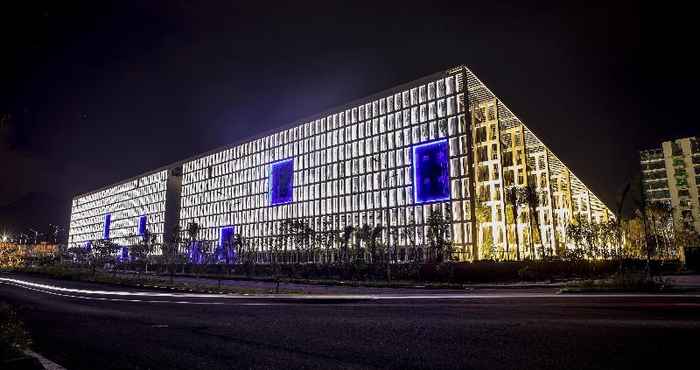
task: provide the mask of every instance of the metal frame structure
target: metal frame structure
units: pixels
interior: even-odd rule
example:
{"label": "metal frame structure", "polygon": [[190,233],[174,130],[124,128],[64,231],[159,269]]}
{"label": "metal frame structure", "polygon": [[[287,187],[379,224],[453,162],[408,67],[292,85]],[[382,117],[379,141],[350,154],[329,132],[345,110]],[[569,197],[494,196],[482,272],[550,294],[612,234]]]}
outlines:
{"label": "metal frame structure", "polygon": [[[200,239],[216,244],[223,228],[234,226],[258,251],[265,252],[280,232],[284,220],[301,220],[317,231],[342,230],[345,226],[384,225],[381,241],[401,249],[412,243],[426,244],[426,221],[432,212],[439,212],[452,223],[451,234],[458,260],[487,258],[482,247],[486,234],[491,233],[493,258],[508,258],[508,233],[518,232],[522,241],[530,238],[527,218],[538,217],[543,243],[566,243],[565,228],[574,217],[584,216],[587,220],[602,222],[613,216],[606,206],[466,67],[460,65],[302,120],[275,132],[206,153],[163,168],[152,174],[74,198],[71,218],[70,243],[79,243],[98,238],[94,233],[94,219],[110,212],[114,214],[115,242],[130,243],[131,219],[144,214],[149,214],[149,230],[163,237],[166,191],[176,193],[177,205],[170,201],[167,208],[177,208],[177,222],[183,231],[192,221],[200,225]],[[416,202],[413,150],[418,146],[437,141],[447,141],[449,150],[449,198],[424,203]],[[533,183],[542,200],[534,215],[519,206],[518,221],[509,226],[504,213],[506,207],[504,193],[509,186],[526,186]],[[274,163],[293,160],[293,197],[290,203],[273,204],[270,193],[271,169]],[[476,207],[487,207],[491,215],[488,225],[477,221]],[[167,187],[171,173],[176,173],[181,183]],[[143,192],[150,184],[158,190]],[[488,201],[478,198],[488,193]]]}

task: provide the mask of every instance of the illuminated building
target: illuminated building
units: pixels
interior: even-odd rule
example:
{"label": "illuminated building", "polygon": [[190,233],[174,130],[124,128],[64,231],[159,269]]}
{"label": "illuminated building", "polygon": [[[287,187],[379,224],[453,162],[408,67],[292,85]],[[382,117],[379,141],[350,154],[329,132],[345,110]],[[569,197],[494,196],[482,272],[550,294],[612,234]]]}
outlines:
{"label": "illuminated building", "polygon": [[643,190],[647,202],[664,204],[672,210],[674,227],[700,232],[700,144],[695,136],[662,142],[661,147],[640,152],[640,160],[642,171]]}
{"label": "illuminated building", "polygon": [[[606,206],[485,86],[465,67],[456,67],[370,96],[295,123],[276,132],[210,152],[168,167],[181,169],[180,203],[176,205],[159,200],[152,203],[155,207],[179,207],[179,225],[184,230],[193,221],[201,227],[199,238],[208,241],[212,250],[227,236],[234,232],[243,236],[263,255],[278,234],[283,220],[304,220],[317,232],[344,230],[345,226],[383,225],[382,242],[396,247],[400,258],[406,258],[405,247],[411,244],[426,245],[426,221],[431,212],[440,212],[450,223],[456,259],[464,260],[488,257],[503,259],[514,256],[505,232],[516,230],[523,245],[531,239],[529,208],[519,204],[517,222],[507,222],[504,192],[512,187],[523,188],[531,184],[540,200],[536,211],[541,237],[533,238],[533,244],[543,243],[554,254],[566,245],[565,228],[575,217],[602,223],[611,215]],[[78,243],[101,237],[106,216],[110,214],[112,226],[121,219],[120,228],[111,228],[110,237],[125,242],[135,231],[140,208],[118,214],[108,206],[94,204],[106,196],[91,194],[75,198],[70,234],[72,243]],[[140,197],[132,179],[125,201]],[[165,172],[160,172],[159,183],[165,183]],[[476,211],[489,217],[477,218]],[[522,259],[531,253],[523,250]]]}
{"label": "illuminated building", "polygon": [[69,246],[83,246],[97,239],[108,239],[120,245],[131,245],[140,241],[146,230],[155,235],[157,243],[162,243],[167,232],[177,224],[177,212],[179,208],[180,174],[175,166],[171,169],[161,169],[87,194],[75,196],[72,202],[69,238]]}

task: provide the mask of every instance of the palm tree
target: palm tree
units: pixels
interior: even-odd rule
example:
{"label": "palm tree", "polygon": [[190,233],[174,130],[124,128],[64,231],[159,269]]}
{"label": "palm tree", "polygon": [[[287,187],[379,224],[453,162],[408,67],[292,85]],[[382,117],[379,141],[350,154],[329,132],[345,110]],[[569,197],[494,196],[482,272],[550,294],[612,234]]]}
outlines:
{"label": "palm tree", "polygon": [[156,235],[152,233],[146,229],[144,232],[140,241],[134,245],[131,246],[131,255],[136,261],[145,261],[145,272],[148,273],[148,268],[149,258],[155,249],[156,239]]}
{"label": "palm tree", "polygon": [[318,238],[318,242],[322,245],[323,249],[323,254],[320,259],[322,263],[330,264],[333,245],[336,243],[339,237],[339,232],[333,229],[331,222],[326,221],[324,224],[324,231],[317,233]]}
{"label": "palm tree", "polygon": [[181,229],[180,225],[176,225],[173,229],[169,240],[164,242],[161,246],[161,251],[164,263],[169,271],[170,277],[170,283],[172,283],[175,271],[176,265],[181,258],[180,249],[180,245],[182,244]]}
{"label": "palm tree", "polygon": [[448,260],[451,256],[452,252],[451,248],[452,244],[448,239],[451,226],[451,220],[442,216],[441,212],[432,212],[427,221],[428,227],[428,237],[430,244],[430,250],[428,254],[430,258],[435,260],[440,263],[447,257]]}
{"label": "palm tree", "polygon": [[200,227],[198,223],[194,222],[190,222],[187,227],[188,242],[189,248],[194,248],[194,244],[196,243],[200,231]]}
{"label": "palm tree", "polygon": [[516,252],[516,256],[517,260],[521,260],[520,251],[520,244],[518,226],[518,214],[519,198],[520,190],[515,186],[506,189],[506,199],[508,203],[511,207],[512,216],[515,229]]}
{"label": "palm tree", "polygon": [[529,184],[522,189],[522,197],[521,202],[528,207],[529,212],[528,213],[530,233],[530,243],[531,255],[534,259],[535,254],[533,224],[538,236],[539,236],[540,242],[544,250],[544,244],[542,240],[539,222],[539,214],[537,210],[540,204],[539,192],[534,184]]}
{"label": "palm tree", "polygon": [[315,250],[316,231],[303,220],[288,221],[288,230],[292,237],[297,251],[301,250],[306,256],[306,260],[308,263],[308,256],[314,254]]}
{"label": "palm tree", "polygon": [[355,231],[356,240],[355,245],[355,260],[357,263],[360,259],[361,254],[364,261],[364,249],[362,243],[368,246],[369,245],[369,241],[371,237],[372,231],[372,227],[364,223],[360,228]]}
{"label": "palm tree", "polygon": [[286,219],[281,222],[278,237],[276,238],[278,243],[277,244],[278,247],[275,254],[281,254],[281,261],[277,262],[288,262],[288,252],[289,236],[291,233],[291,228],[292,220]]}
{"label": "palm tree", "polygon": [[349,244],[352,238],[352,236],[355,230],[353,226],[346,226],[343,230],[338,241],[340,245],[339,248],[339,258],[341,263],[345,264],[349,263],[350,258],[349,253]]}
{"label": "palm tree", "polygon": [[583,226],[581,225],[582,219],[581,221],[580,215],[577,214],[573,222],[568,225],[566,231],[567,237],[575,242],[576,247],[571,255],[574,258],[578,259],[583,257],[583,251],[581,243],[584,239],[584,235]]}
{"label": "palm tree", "polygon": [[378,252],[377,254],[379,244],[379,240],[381,239],[383,228],[381,225],[376,225],[371,231],[369,235],[368,242],[368,246],[370,258],[370,263],[376,263],[378,259]]}
{"label": "palm tree", "polygon": [[623,232],[622,215],[625,203],[626,198],[630,191],[632,183],[628,182],[623,189],[617,203],[616,218],[609,226],[615,229],[614,234],[614,240],[617,245],[617,252],[619,260],[619,270],[621,274],[623,271],[623,244]]}
{"label": "palm tree", "polygon": [[669,239],[668,234],[669,224],[672,223],[672,209],[670,205],[663,203],[653,202],[647,206],[647,211],[651,220],[652,232],[654,235],[657,248],[659,247],[659,237],[661,234],[664,247],[664,252],[668,250]]}
{"label": "palm tree", "polygon": [[385,252],[386,274],[388,282],[391,282],[391,264],[396,261],[399,239],[399,227],[392,227],[389,231],[389,236],[390,242],[386,245]]}
{"label": "palm tree", "polygon": [[114,256],[119,249],[118,245],[112,241],[108,239],[102,239],[96,240],[93,244],[93,255],[94,259],[93,268],[93,276],[96,272],[96,264],[104,264],[110,261],[114,261]]}
{"label": "palm tree", "polygon": [[235,235],[228,234],[226,238],[221,240],[221,244],[219,247],[219,255],[215,256],[221,261],[222,259],[225,265],[229,265],[235,262],[235,258],[237,257],[236,251],[234,243],[235,243]]}
{"label": "palm tree", "polygon": [[419,259],[417,257],[416,234],[416,226],[415,221],[409,220],[406,226],[400,232],[401,237],[405,239],[409,247],[406,253],[406,259],[412,262],[414,262]]}
{"label": "palm tree", "polygon": [[251,264],[254,262],[253,257],[253,252],[249,243],[240,233],[237,233],[232,236],[231,241],[231,246],[235,253],[234,255],[237,262],[249,269]]}

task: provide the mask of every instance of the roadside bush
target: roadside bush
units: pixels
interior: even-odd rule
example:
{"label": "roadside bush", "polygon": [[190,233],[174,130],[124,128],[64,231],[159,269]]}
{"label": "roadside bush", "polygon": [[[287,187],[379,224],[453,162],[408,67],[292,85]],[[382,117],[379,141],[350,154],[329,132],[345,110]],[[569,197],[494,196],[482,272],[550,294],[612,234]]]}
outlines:
{"label": "roadside bush", "polygon": [[26,332],[22,323],[16,316],[16,313],[12,310],[10,306],[4,303],[0,303],[0,359],[9,359],[22,356],[23,355],[22,351],[27,348],[28,348],[31,343],[28,333]]}
{"label": "roadside bush", "polygon": [[590,279],[568,284],[566,288],[562,289],[562,292],[595,291],[615,291],[638,292],[649,292],[662,290],[669,287],[670,283],[659,278],[647,278],[646,274],[641,272],[633,273],[618,273],[607,279]]}
{"label": "roadside bush", "polygon": [[[387,264],[383,263],[373,264],[360,263],[344,264],[322,264],[306,263],[270,265],[266,264],[217,264],[203,265],[181,264],[175,267],[176,273],[216,279],[240,278],[267,280],[283,279],[287,280],[352,281],[385,281],[390,274],[392,281],[462,284],[471,283],[503,283],[523,281],[550,281],[566,279],[587,279],[607,277],[621,271],[632,272],[646,270],[646,261],[638,259],[618,260],[568,260],[551,259],[531,261],[506,261],[498,262],[487,260],[470,262],[414,263]],[[75,264],[16,268],[15,271],[28,273],[37,272],[40,268],[42,273],[66,280],[84,281],[101,279],[120,280],[119,276],[114,269],[110,275],[103,273],[96,274],[89,268]],[[650,267],[653,275],[672,273],[681,270],[682,266],[677,260],[652,260]],[[144,269],[144,264],[124,263],[116,266],[118,270],[138,273]],[[163,264],[150,264],[148,270],[152,273],[168,274],[168,267]]]}

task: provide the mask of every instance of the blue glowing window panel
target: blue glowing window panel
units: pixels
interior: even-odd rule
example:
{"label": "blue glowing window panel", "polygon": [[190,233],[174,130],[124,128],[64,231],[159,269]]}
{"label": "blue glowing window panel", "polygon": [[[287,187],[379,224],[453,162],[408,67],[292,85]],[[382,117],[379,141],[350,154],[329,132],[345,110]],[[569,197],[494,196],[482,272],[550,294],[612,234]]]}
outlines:
{"label": "blue glowing window panel", "polygon": [[129,251],[128,247],[122,247],[121,250],[121,252],[119,256],[119,260],[122,262],[128,262],[130,259],[129,255]]}
{"label": "blue glowing window panel", "polygon": [[203,264],[205,261],[205,257],[203,251],[203,247],[201,241],[191,242],[188,254],[188,258],[191,264]]}
{"label": "blue glowing window panel", "polygon": [[145,235],[147,224],[147,216],[144,215],[139,217],[138,230],[138,235]]}
{"label": "blue glowing window panel", "polygon": [[110,235],[110,234],[111,214],[106,214],[105,217],[103,235],[103,239],[105,240],[109,239]]}
{"label": "blue glowing window panel", "polygon": [[269,190],[271,205],[276,205],[290,203],[293,201],[293,185],[294,163],[292,158],[288,160],[281,161],[272,164],[270,174],[270,188]]}
{"label": "blue glowing window panel", "polygon": [[449,152],[448,142],[446,139],[413,146],[413,166],[414,174],[413,178],[414,188],[414,198],[416,203],[426,203],[450,200]]}
{"label": "blue glowing window panel", "polygon": [[220,229],[219,247],[220,246],[224,246],[224,243],[229,242],[229,244],[232,240],[234,233],[234,227],[232,226],[227,226],[229,227],[224,227]]}

